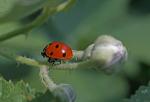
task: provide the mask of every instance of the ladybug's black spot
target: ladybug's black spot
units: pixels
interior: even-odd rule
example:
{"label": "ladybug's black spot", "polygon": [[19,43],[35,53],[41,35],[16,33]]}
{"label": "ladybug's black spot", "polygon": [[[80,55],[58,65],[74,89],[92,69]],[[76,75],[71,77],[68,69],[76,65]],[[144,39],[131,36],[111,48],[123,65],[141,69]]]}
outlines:
{"label": "ladybug's black spot", "polygon": [[66,57],[66,53],[63,53],[63,57]]}
{"label": "ladybug's black spot", "polygon": [[53,52],[51,52],[50,55],[53,55]]}
{"label": "ladybug's black spot", "polygon": [[58,48],[60,46],[58,44],[54,47]]}

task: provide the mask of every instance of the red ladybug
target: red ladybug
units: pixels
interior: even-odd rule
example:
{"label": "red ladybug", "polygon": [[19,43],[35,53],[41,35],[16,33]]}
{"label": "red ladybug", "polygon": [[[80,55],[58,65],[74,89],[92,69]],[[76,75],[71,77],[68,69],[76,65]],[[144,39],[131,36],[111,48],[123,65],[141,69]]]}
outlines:
{"label": "red ladybug", "polygon": [[71,48],[69,46],[62,42],[54,41],[53,42],[47,45],[43,50],[43,52],[41,52],[42,56],[44,57],[48,57],[48,62],[53,63],[54,64],[57,60],[59,62],[69,60],[73,57],[73,53]]}

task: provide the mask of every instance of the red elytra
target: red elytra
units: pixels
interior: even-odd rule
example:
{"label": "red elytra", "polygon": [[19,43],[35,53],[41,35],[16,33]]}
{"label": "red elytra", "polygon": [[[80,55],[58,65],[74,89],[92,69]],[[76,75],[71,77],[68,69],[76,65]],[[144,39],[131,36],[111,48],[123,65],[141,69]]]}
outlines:
{"label": "red elytra", "polygon": [[47,45],[43,50],[42,55],[48,57],[49,59],[62,60],[69,60],[73,57],[73,53],[71,48],[66,44],[62,42],[54,41],[53,42]]}

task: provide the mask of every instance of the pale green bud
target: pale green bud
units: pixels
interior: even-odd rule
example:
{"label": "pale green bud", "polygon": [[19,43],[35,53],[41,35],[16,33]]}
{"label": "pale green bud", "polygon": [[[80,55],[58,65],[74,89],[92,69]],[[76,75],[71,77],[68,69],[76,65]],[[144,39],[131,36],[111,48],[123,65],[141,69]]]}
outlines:
{"label": "pale green bud", "polygon": [[97,38],[93,44],[89,45],[86,50],[85,50],[83,55],[83,59],[88,59],[92,60],[96,62],[96,66],[98,66],[102,69],[110,71],[108,70],[114,70],[115,67],[113,66],[120,64],[120,63],[125,61],[127,58],[127,51],[125,47],[124,46],[121,41],[118,40],[111,36],[103,35],[105,36],[101,36]]}

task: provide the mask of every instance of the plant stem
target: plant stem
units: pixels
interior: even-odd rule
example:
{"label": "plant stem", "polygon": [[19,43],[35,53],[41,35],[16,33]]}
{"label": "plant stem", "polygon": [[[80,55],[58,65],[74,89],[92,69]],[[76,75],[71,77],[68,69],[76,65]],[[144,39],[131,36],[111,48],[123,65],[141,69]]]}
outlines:
{"label": "plant stem", "polygon": [[16,56],[15,60],[20,63],[25,64],[31,66],[41,68],[39,67],[45,66],[47,66],[33,59],[25,57],[20,56]]}
{"label": "plant stem", "polygon": [[[89,69],[95,67],[97,67],[94,61],[87,60],[83,61],[79,62],[81,61],[74,63],[76,62],[72,63],[66,63],[58,65],[53,65],[48,63],[40,62],[36,60],[29,58],[21,56],[20,56],[13,54],[1,49],[0,51],[0,55],[4,57],[15,61],[19,63],[28,65],[33,67],[40,68],[44,66],[46,66],[53,70],[69,70],[76,69],[81,68],[79,69],[83,68],[82,69],[84,68]],[[77,56],[74,57],[78,57],[77,55],[83,55],[81,54],[84,52],[80,51],[75,51],[73,52],[78,54],[74,54]]]}
{"label": "plant stem", "polygon": [[28,24],[25,26],[21,28],[19,28],[11,32],[9,32],[5,34],[1,34],[0,37],[0,42],[7,40],[11,38],[19,35],[28,33],[28,32],[37,27],[41,25],[46,22],[49,17],[50,16],[54,14],[62,11],[66,9],[71,5],[73,4],[75,0],[69,0],[65,2],[57,6],[58,7],[51,8],[47,5],[44,7],[42,12],[41,15],[38,16],[32,23]]}
{"label": "plant stem", "polygon": [[41,66],[40,71],[40,77],[42,81],[42,82],[46,88],[47,88],[52,92],[56,87],[57,86],[50,77],[48,73],[49,73],[48,68],[47,66]]}
{"label": "plant stem", "polygon": [[44,7],[41,15],[35,19],[32,23],[28,24],[25,26],[21,28],[15,30],[11,32],[9,32],[5,34],[0,35],[0,42],[4,41],[10,38],[14,37],[18,35],[27,33],[28,32],[34,28],[41,25],[42,24],[48,19],[49,12],[49,8],[48,7]]}

